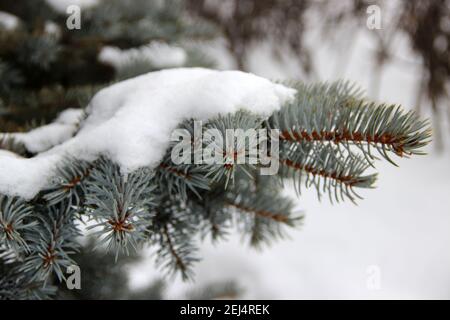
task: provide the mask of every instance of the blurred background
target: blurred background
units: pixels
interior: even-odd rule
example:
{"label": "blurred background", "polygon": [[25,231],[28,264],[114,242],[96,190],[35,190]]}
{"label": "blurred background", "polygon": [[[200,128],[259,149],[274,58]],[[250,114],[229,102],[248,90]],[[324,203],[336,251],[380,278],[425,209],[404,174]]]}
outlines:
{"label": "blurred background", "polygon": [[[319,202],[314,191],[304,192],[298,200],[298,210],[306,212],[306,220],[300,230],[289,230],[290,238],[259,251],[250,248],[238,235],[230,234],[228,241],[212,245],[205,241],[199,255],[204,258],[196,267],[195,283],[184,283],[178,278],[162,280],[153,263],[152,252],[129,258],[114,267],[95,269],[98,265],[109,266],[108,257],[101,257],[84,250],[79,258],[83,272],[82,293],[65,292],[62,298],[128,298],[161,299],[180,298],[323,299],[392,299],[397,298],[450,299],[450,0],[169,0],[0,0],[0,132],[25,132],[52,120],[65,108],[83,108],[95,92],[112,83],[152,71],[176,67],[206,67],[220,69],[238,69],[276,80],[299,79],[306,82],[329,81],[345,78],[359,84],[373,100],[401,105],[431,119],[433,126],[433,142],[427,150],[428,155],[405,161],[398,159],[399,168],[381,162],[377,189],[367,192],[357,206],[347,203],[332,205],[326,200]],[[296,198],[295,192],[288,186],[285,192]],[[6,141],[0,141],[0,148],[9,149]]]}

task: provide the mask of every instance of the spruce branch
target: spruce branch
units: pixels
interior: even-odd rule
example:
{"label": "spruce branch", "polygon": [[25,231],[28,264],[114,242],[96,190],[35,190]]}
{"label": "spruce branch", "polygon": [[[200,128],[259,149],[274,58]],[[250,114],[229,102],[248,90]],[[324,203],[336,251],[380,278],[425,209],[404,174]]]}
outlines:
{"label": "spruce branch", "polygon": [[208,236],[210,236],[212,241],[216,242],[220,240],[225,240],[232,225],[232,215],[229,207],[223,204],[223,189],[217,186],[215,189],[203,194],[201,199],[196,199],[192,200],[190,206],[192,206],[194,211],[200,215],[201,219],[199,223],[199,228],[202,239],[204,239]]}
{"label": "spruce branch", "polygon": [[146,169],[139,169],[127,175],[123,175],[118,165],[104,157],[96,161],[89,180],[86,186],[87,191],[86,198],[86,205],[89,209],[92,216],[98,223],[89,228],[101,227],[95,234],[101,239],[101,243],[107,243],[108,250],[113,249],[116,253],[116,259],[120,251],[127,253],[128,255],[130,247],[136,250],[138,245],[142,243],[146,238],[146,228],[152,216],[148,208],[153,205],[152,198],[153,200],[152,192],[154,187],[151,183],[154,173]]}
{"label": "spruce branch", "polygon": [[38,281],[30,281],[29,274],[19,271],[18,264],[4,263],[0,258],[0,274],[2,275],[0,278],[0,300],[48,300],[55,294],[56,288],[52,286],[43,286],[43,283]]}
{"label": "spruce branch", "polygon": [[193,192],[196,196],[200,197],[199,190],[209,190],[209,179],[205,176],[206,174],[205,169],[201,167],[188,164],[182,164],[174,165],[170,159],[166,156],[166,160],[162,161],[159,166],[155,171],[155,180],[158,185],[165,188],[169,194],[181,196],[184,200],[188,198],[188,191]]}
{"label": "spruce branch", "polygon": [[195,244],[194,237],[197,233],[198,227],[197,218],[192,207],[187,206],[185,202],[179,199],[168,196],[164,196],[160,199],[158,207],[154,208],[155,215],[151,223],[148,227],[151,243],[157,245],[156,258],[156,265],[169,275],[175,275],[178,271],[181,275],[183,280],[191,280],[193,276],[192,265],[199,260],[196,255],[197,251],[197,247]]}
{"label": "spruce branch", "polygon": [[299,90],[295,102],[273,114],[269,121],[270,126],[281,130],[280,140],[299,143],[303,142],[332,143],[343,146],[347,149],[355,145],[367,159],[375,159],[371,151],[371,147],[377,150],[379,154],[387,160],[395,164],[390,158],[389,152],[401,157],[416,154],[424,154],[421,150],[429,141],[431,135],[428,122],[420,119],[412,112],[405,112],[399,106],[380,104],[366,101],[353,93],[355,89],[346,83],[339,82],[331,84],[324,84],[309,86],[299,83],[294,86]]}
{"label": "spruce branch", "polygon": [[[251,177],[255,167],[258,163],[255,155],[251,155],[249,150],[258,148],[258,134],[256,129],[261,128],[263,120],[260,116],[243,111],[239,111],[234,114],[221,115],[208,123],[205,129],[204,139],[203,143],[205,148],[209,148],[213,151],[215,159],[220,159],[219,163],[215,162],[208,166],[208,172],[205,176],[210,177],[212,183],[216,182],[221,183],[224,181],[225,189],[230,183],[234,183],[235,175],[242,172]],[[223,139],[216,139],[223,136]],[[217,131],[218,135],[214,134]]]}
{"label": "spruce branch", "polygon": [[233,207],[237,209],[242,212],[245,212],[252,213],[256,216],[273,220],[273,221],[283,223],[288,223],[289,221],[289,217],[284,214],[276,212],[271,212],[267,210],[263,209],[258,209],[253,206],[254,207],[248,206],[243,205],[245,204],[239,204],[230,202],[228,205]]}
{"label": "spruce branch", "polygon": [[51,206],[67,200],[69,201],[68,208],[75,206],[79,206],[83,201],[84,195],[86,191],[85,188],[85,182],[89,177],[93,168],[93,164],[87,161],[72,159],[65,159],[62,164],[57,170],[57,174],[51,183],[50,187],[43,191],[43,197],[48,203]]}
{"label": "spruce branch", "polygon": [[306,142],[302,142],[294,145],[288,144],[284,145],[280,154],[280,177],[286,177],[293,178],[297,193],[300,194],[302,183],[307,187],[314,186],[320,199],[323,193],[328,193],[331,203],[334,199],[337,201],[347,198],[354,202],[356,198],[360,198],[353,188],[372,188],[377,176],[376,174],[364,174],[369,166],[364,157],[352,154],[342,154],[334,145],[317,145]]}
{"label": "spruce branch", "polygon": [[37,215],[38,227],[29,234],[30,255],[26,256],[24,262],[19,269],[21,272],[30,273],[32,281],[43,281],[45,285],[50,275],[55,274],[60,282],[65,278],[65,272],[68,266],[77,264],[69,257],[78,250],[79,245],[76,238],[81,235],[75,222],[73,211],[67,211],[64,203],[58,206],[46,207],[37,206],[34,211]]}
{"label": "spruce branch", "polygon": [[36,225],[36,221],[29,221],[32,214],[32,207],[28,205],[25,201],[17,197],[8,197],[0,194],[0,242],[5,245],[7,249],[11,249],[17,253],[24,251],[28,252],[29,248],[25,240],[24,233],[28,230],[32,230]]}
{"label": "spruce branch", "polygon": [[279,192],[279,183],[276,177],[266,176],[259,176],[257,179],[253,180],[241,175],[239,181],[234,188],[228,191],[225,198],[225,205],[233,209],[237,212],[236,219],[238,226],[242,229],[244,236],[249,236],[251,245],[258,248],[264,243],[268,244],[272,241],[283,237],[284,233],[283,226],[292,227],[298,224],[302,219],[302,215],[294,215],[293,211],[294,205],[292,201],[288,198],[281,196]]}

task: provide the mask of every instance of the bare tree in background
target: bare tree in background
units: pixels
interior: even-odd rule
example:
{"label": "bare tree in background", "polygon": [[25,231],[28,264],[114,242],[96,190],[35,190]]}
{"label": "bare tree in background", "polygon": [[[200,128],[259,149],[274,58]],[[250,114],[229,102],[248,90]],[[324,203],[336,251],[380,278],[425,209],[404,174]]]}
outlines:
{"label": "bare tree in background", "polygon": [[309,51],[304,42],[303,35],[306,28],[306,14],[314,2],[309,0],[225,0],[221,1],[199,0],[187,0],[188,8],[194,15],[199,16],[218,26],[227,42],[228,48],[235,60],[237,67],[242,70],[246,70],[246,54],[253,45],[261,41],[272,41],[276,44],[274,50],[289,47],[297,56],[306,74],[311,71],[311,60]]}
{"label": "bare tree in background", "polygon": [[[441,111],[447,112],[450,121],[450,105],[448,100],[449,96],[450,62],[449,48],[450,40],[450,1],[444,0],[408,1],[403,0],[401,3],[401,23],[400,27],[408,36],[410,40],[412,48],[422,59],[423,63],[422,76],[422,81],[418,89],[421,94],[419,95],[418,108],[422,105],[422,97],[425,96],[430,104],[433,112],[434,128],[435,128],[434,137],[435,143],[438,150],[443,148],[442,134],[443,134],[441,126],[442,120]],[[445,108],[445,111],[440,109],[441,106]]]}
{"label": "bare tree in background", "polygon": [[[188,0],[187,8],[195,16],[202,17],[216,25],[223,35],[239,69],[247,70],[246,55],[249,49],[258,42],[271,41],[275,52],[288,48],[296,54],[303,69],[308,74],[313,73],[312,50],[305,42],[305,34],[314,27],[322,30],[324,39],[328,39],[335,34],[338,28],[353,21],[357,27],[364,25],[367,18],[367,8],[374,4],[378,5],[384,10],[388,10],[387,5],[393,3],[385,0],[316,1],[310,0]],[[398,0],[394,5],[389,19],[383,19],[383,29],[372,33],[375,37],[376,49],[371,58],[374,66],[371,72],[371,84],[369,89],[373,98],[378,96],[385,65],[398,59],[392,51],[392,45],[396,35],[403,34],[407,36],[412,50],[423,62],[419,85],[417,89],[416,110],[420,112],[424,105],[430,105],[433,114],[435,146],[437,150],[443,150],[442,127],[445,112],[450,122],[450,105],[448,101],[450,72],[450,57],[448,49],[450,41],[450,0]],[[315,13],[321,18],[319,24],[310,25],[307,18]]]}

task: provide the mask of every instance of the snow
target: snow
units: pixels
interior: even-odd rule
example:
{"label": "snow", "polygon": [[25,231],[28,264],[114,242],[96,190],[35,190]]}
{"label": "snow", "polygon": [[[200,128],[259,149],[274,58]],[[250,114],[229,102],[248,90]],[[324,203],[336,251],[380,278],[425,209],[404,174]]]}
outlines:
{"label": "snow", "polygon": [[46,21],[44,27],[44,31],[46,34],[54,36],[56,38],[60,38],[61,36],[61,29],[59,25],[52,21]]}
{"label": "snow", "polygon": [[99,2],[99,0],[46,0],[48,4],[54,8],[56,10],[60,12],[65,13],[68,7],[73,5],[77,6],[81,8],[88,8],[97,5]]}
{"label": "snow", "polygon": [[82,109],[72,108],[68,108],[63,111],[59,114],[57,118],[54,122],[71,125],[76,124],[79,122],[81,117],[83,116],[84,112]]}
{"label": "snow", "polygon": [[134,61],[145,62],[149,63],[152,66],[159,69],[170,67],[181,67],[186,63],[187,55],[183,48],[158,41],[152,41],[150,44],[136,48],[134,48],[123,50],[117,47],[109,46],[103,47],[99,54],[98,60],[111,65],[118,69],[125,67]]}
{"label": "snow", "polygon": [[7,150],[4,150],[0,149],[0,157],[8,157],[19,158],[21,157],[16,154]]}
{"label": "snow", "polygon": [[34,129],[26,133],[18,133],[8,134],[18,142],[23,143],[28,150],[33,153],[37,153],[45,151],[71,138],[76,131],[77,125],[83,114],[83,110],[79,109],[68,109],[63,111],[53,123]]}
{"label": "snow", "polygon": [[19,18],[7,12],[1,11],[0,12],[0,30],[3,26],[3,28],[10,31],[15,29],[19,26],[20,22]]}
{"label": "snow", "polygon": [[67,140],[74,116],[64,112],[56,122],[22,137],[26,141],[36,143],[36,148],[41,149],[65,140],[66,141],[30,159],[14,159],[0,155],[0,194],[16,195],[29,199],[36,195],[47,184],[59,162],[66,156],[91,161],[103,153],[118,164],[125,174],[141,167],[154,167],[161,161],[169,145],[172,131],[185,119],[207,120],[221,114],[231,113],[243,109],[267,116],[294,98],[295,90],[254,75],[238,71],[218,71],[200,68],[180,68],[148,73],[144,75],[115,84],[98,92],[87,107],[87,117],[74,137]]}

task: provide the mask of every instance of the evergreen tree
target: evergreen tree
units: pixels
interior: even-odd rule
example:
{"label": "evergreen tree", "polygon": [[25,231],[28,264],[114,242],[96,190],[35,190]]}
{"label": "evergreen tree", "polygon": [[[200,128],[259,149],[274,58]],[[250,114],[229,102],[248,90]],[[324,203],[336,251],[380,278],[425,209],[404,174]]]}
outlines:
{"label": "evergreen tree", "polygon": [[[212,66],[214,62],[195,44],[216,37],[216,31],[207,23],[199,19],[192,20],[183,9],[182,2],[177,0],[164,1],[150,0],[102,0],[96,5],[82,10],[80,15],[81,29],[67,29],[66,24],[68,13],[56,10],[44,0],[29,1],[0,1],[0,11],[14,15],[20,19],[17,27],[11,29],[0,27],[0,112],[1,116],[0,125],[3,131],[25,131],[36,122],[49,122],[63,109],[84,107],[95,92],[112,82],[167,67],[194,66]],[[104,48],[126,50],[143,48],[154,42],[169,46],[180,46],[187,56],[173,65],[169,62],[162,66],[139,56],[130,57],[120,68],[98,58]]]}

